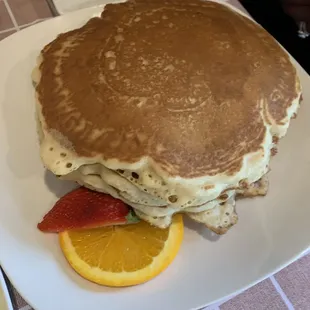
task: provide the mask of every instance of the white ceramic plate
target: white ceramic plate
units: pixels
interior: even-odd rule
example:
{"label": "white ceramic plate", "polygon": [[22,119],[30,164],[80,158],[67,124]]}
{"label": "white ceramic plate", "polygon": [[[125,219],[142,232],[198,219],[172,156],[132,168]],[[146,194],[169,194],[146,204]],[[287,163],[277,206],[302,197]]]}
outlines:
{"label": "white ceramic plate", "polygon": [[280,143],[279,154],[274,158],[270,175],[270,189],[268,197],[239,201],[238,205],[239,223],[226,235],[220,238],[211,234],[205,227],[189,222],[185,234],[185,239],[179,255],[166,272],[147,284],[130,288],[114,289],[97,286],[79,277],[68,265],[60,250],[56,235],[45,235],[36,230],[36,224],[51,207],[57,198],[69,190],[70,185],[57,180],[42,168],[36,134],[34,111],[34,93],[30,77],[37,56],[42,47],[55,38],[58,33],[80,26],[92,16],[97,15],[100,9],[95,8],[78,11],[34,26],[12,36],[0,43],[0,203],[0,262],[14,285],[29,303],[37,310],[72,309],[76,310],[95,309],[124,310],[122,309],[149,310],[186,310],[201,307],[250,286],[291,262],[307,249],[310,243],[310,207],[307,196],[310,190],[310,80],[307,74],[297,65],[304,90],[304,102],[297,119],[293,121],[287,137]]}

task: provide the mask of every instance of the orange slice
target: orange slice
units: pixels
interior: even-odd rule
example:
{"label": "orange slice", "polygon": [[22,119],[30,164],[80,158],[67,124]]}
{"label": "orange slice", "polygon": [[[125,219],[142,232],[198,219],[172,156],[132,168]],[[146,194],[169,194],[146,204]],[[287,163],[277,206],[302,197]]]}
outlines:
{"label": "orange slice", "polygon": [[72,231],[66,231],[59,234],[61,248],[69,263],[78,274],[87,279],[98,284],[118,287],[135,285],[143,283],[153,278],[166,269],[173,260],[178,252],[183,238],[183,222],[182,215],[175,215],[171,225],[168,229],[159,229],[143,221],[133,225],[112,226],[86,230]]}

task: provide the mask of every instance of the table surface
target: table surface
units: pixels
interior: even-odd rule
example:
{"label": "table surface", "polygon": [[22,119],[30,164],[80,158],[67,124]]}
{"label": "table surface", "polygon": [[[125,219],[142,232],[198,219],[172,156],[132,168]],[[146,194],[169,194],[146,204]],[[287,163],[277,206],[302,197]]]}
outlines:
{"label": "table surface", "polygon": [[[289,309],[310,310],[310,252],[303,257],[278,273],[235,297],[223,301],[205,308],[205,310],[263,310],[267,309],[278,310]],[[0,0],[0,40],[8,36],[29,26],[53,17],[53,13],[46,0]],[[14,310],[30,310],[32,309],[23,299],[15,289],[11,287]],[[240,6],[235,0],[231,0],[232,3]],[[68,8],[68,4],[66,4],[66,9]],[[59,0],[56,1],[61,4]],[[35,309],[39,310],[45,309]]]}

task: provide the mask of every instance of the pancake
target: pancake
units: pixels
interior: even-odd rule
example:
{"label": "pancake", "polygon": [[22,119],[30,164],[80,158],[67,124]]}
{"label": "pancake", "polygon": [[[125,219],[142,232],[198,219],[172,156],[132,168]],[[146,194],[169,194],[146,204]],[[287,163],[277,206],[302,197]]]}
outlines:
{"label": "pancake", "polygon": [[261,179],[249,185],[247,188],[243,189],[239,189],[236,191],[237,195],[242,196],[240,197],[246,198],[260,196],[264,196],[266,195],[268,191],[269,183],[267,175],[264,175]]}
{"label": "pancake", "polygon": [[183,1],[179,0],[165,1],[136,0],[123,3],[106,5],[100,17],[93,18],[80,28],[61,34],[41,51],[33,78],[36,88],[36,102],[42,161],[46,168],[62,178],[76,181],[83,185],[119,198],[133,207],[139,216],[160,227],[169,225],[172,214],[185,211],[192,218],[219,232],[225,231],[236,222],[235,215],[224,220],[222,209],[234,209],[234,203],[227,201],[262,178],[267,173],[275,139],[285,136],[291,119],[298,111],[301,94],[299,79],[288,55],[274,39],[259,25],[228,7],[215,2],[195,0]]}
{"label": "pancake", "polygon": [[205,211],[198,213],[190,213],[188,214],[190,218],[198,222],[205,224],[209,229],[218,234],[223,234],[227,232],[230,227],[237,223],[238,217],[235,211],[235,200],[233,196],[231,199],[224,203],[210,210]]}

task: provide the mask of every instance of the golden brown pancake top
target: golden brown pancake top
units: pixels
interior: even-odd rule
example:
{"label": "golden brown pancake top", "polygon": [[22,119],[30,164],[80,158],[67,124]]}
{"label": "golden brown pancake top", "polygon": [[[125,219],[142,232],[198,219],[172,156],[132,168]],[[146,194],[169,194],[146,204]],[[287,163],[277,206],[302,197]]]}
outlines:
{"label": "golden brown pancake top", "polygon": [[42,76],[37,88],[43,115],[47,128],[58,132],[70,142],[78,156],[90,157],[100,155],[105,159],[118,159],[122,162],[133,163],[148,155],[162,168],[171,174],[189,178],[222,173],[232,174],[240,169],[243,155],[260,149],[266,133],[263,117],[267,123],[272,119],[279,124],[286,116],[286,110],[298,96],[296,85],[296,72],[287,55],[273,38],[258,25],[223,5],[197,0],[184,1],[141,0],[107,5],[100,18],[93,18],[83,27],[60,35],[42,51],[43,61],[40,66]]}

